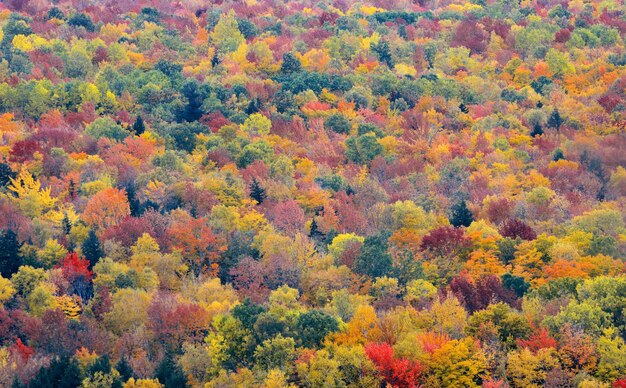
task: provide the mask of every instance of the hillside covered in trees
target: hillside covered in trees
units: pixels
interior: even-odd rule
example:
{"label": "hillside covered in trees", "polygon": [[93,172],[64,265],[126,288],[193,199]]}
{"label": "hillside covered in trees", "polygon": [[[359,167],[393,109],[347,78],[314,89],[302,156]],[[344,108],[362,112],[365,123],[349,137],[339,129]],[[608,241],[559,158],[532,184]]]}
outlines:
{"label": "hillside covered in trees", "polygon": [[242,0],[54,0],[4,0],[0,5],[0,387],[171,388],[392,387],[581,388],[626,387],[626,7],[623,0]]}

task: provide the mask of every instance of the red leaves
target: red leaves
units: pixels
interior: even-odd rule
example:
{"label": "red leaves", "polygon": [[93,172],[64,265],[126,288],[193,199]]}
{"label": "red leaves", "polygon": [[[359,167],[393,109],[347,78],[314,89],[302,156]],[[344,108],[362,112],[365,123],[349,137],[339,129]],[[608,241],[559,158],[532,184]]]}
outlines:
{"label": "red leaves", "polygon": [[456,255],[461,251],[469,246],[470,242],[468,238],[464,236],[464,231],[450,226],[443,226],[433,230],[423,238],[420,247],[423,251],[429,251],[439,256],[447,256]]}
{"label": "red leaves", "polygon": [[367,356],[376,366],[385,383],[389,384],[394,387],[407,388],[420,386],[418,381],[422,374],[423,368],[421,364],[417,362],[402,358],[395,358],[393,349],[388,343],[372,343],[366,346],[365,351]]}
{"label": "red leaves", "polygon": [[90,263],[85,259],[80,257],[74,252],[68,254],[63,258],[59,262],[54,268],[61,268],[63,275],[69,282],[73,282],[81,277],[89,282],[92,278],[92,272],[88,268]]}
{"label": "red leaves", "polygon": [[535,231],[528,225],[522,221],[514,219],[512,220],[507,220],[499,231],[502,236],[507,237],[514,239],[518,237],[522,239],[531,241],[536,239],[537,235]]}
{"label": "red leaves", "polygon": [[26,361],[35,353],[34,349],[22,343],[21,339],[19,338],[18,337],[15,344],[9,348],[10,352],[18,354],[22,359],[22,360]]}
{"label": "red leaves", "polygon": [[519,339],[517,341],[518,346],[528,348],[535,353],[539,350],[545,348],[557,348],[557,341],[552,337],[550,335],[547,329],[542,328],[532,334],[527,340]]}

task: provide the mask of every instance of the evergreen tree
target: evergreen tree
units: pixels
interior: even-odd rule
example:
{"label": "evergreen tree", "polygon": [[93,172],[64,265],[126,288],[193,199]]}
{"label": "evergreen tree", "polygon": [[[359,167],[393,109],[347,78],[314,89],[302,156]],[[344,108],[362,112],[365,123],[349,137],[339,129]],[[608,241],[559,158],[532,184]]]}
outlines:
{"label": "evergreen tree", "polygon": [[262,188],[256,178],[252,178],[254,179],[250,185],[250,197],[255,200],[256,200],[258,204],[261,204],[266,198],[267,197],[265,189]]}
{"label": "evergreen tree", "polygon": [[145,125],[143,120],[141,116],[139,114],[133,124],[132,128],[136,135],[139,136],[145,132]]}
{"label": "evergreen tree", "polygon": [[547,122],[548,127],[553,128],[559,131],[562,124],[563,124],[563,120],[557,108],[555,108],[552,112]]}
{"label": "evergreen tree", "polygon": [[171,356],[166,356],[162,361],[157,369],[155,377],[167,388],[182,388],[187,387],[187,380],[185,375],[180,366],[172,360]]}
{"label": "evergreen tree", "polygon": [[293,54],[288,52],[288,53],[283,54],[283,61],[281,65],[281,72],[286,74],[293,73],[297,72],[301,70],[301,63],[299,59]]}
{"label": "evergreen tree", "polygon": [[62,221],[62,226],[63,232],[65,235],[69,235],[71,231],[72,225],[71,221],[67,215],[67,213],[65,213],[63,218]]}
{"label": "evergreen tree", "polygon": [[376,45],[372,46],[373,51],[377,54],[378,58],[381,63],[385,63],[389,68],[393,68],[394,64],[391,56],[391,52],[389,44],[387,41],[382,41]]}
{"label": "evergreen tree", "polygon": [[14,173],[10,167],[10,166],[5,163],[0,162],[0,187],[4,187],[5,186],[10,182],[10,178],[15,178],[16,174]]}
{"label": "evergreen tree", "polygon": [[10,278],[13,273],[17,272],[21,264],[20,249],[21,245],[17,239],[17,235],[11,230],[7,230],[0,234],[0,274],[5,278]]}
{"label": "evergreen tree", "polygon": [[450,220],[449,220],[452,225],[456,227],[460,227],[463,226],[467,227],[474,221],[471,211],[467,207],[466,200],[462,200],[456,204],[452,208],[452,214]]}
{"label": "evergreen tree", "polygon": [[63,355],[63,357],[53,359],[48,367],[42,367],[30,383],[29,386],[35,388],[75,388],[81,386],[82,380],[81,374],[77,360]]}
{"label": "evergreen tree", "polygon": [[122,381],[125,382],[129,379],[134,376],[134,372],[131,366],[128,362],[126,358],[127,357],[122,357],[119,361],[115,366],[115,368],[118,372]]}
{"label": "evergreen tree", "polygon": [[541,125],[539,123],[535,123],[533,127],[533,129],[530,134],[533,137],[535,137],[543,135],[544,132]]}
{"label": "evergreen tree", "polygon": [[321,239],[324,237],[324,233],[321,232],[318,228],[317,222],[316,221],[314,216],[311,223],[309,237],[313,239]]}
{"label": "evergreen tree", "polygon": [[130,213],[132,217],[139,217],[143,213],[143,209],[141,203],[137,197],[135,187],[132,183],[125,187],[125,190],[129,204],[130,209]]}
{"label": "evergreen tree", "polygon": [[557,148],[554,152],[553,157],[553,161],[557,161],[563,159],[565,159],[564,155],[561,149]]}
{"label": "evergreen tree", "polygon": [[83,255],[89,262],[89,269],[92,269],[95,264],[104,256],[104,252],[101,244],[96,234],[93,229],[91,229],[86,240],[82,243],[82,251]]}
{"label": "evergreen tree", "polygon": [[69,183],[68,190],[69,195],[72,200],[76,198],[76,188],[75,183],[73,179],[70,179]]}

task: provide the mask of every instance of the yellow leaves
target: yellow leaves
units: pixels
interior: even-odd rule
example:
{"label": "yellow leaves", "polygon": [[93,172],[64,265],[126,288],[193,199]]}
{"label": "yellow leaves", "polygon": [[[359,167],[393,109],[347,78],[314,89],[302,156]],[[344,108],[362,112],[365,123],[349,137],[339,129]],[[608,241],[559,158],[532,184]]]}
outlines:
{"label": "yellow leaves", "polygon": [[395,65],[394,69],[396,74],[401,77],[409,76],[414,77],[417,75],[417,71],[414,66],[409,65],[407,64],[399,63]]}
{"label": "yellow leaves", "polygon": [[132,377],[124,384],[123,388],[162,388],[163,386],[159,381],[158,379],[139,379],[135,380],[135,379],[136,378]]}
{"label": "yellow leaves", "polygon": [[101,27],[99,35],[101,39],[108,43],[116,42],[122,37],[127,36],[126,32],[128,25],[123,23],[117,24],[107,23]]}
{"label": "yellow leaves", "polygon": [[466,230],[466,234],[470,239],[474,247],[481,248],[487,250],[493,250],[497,249],[496,241],[502,238],[496,229],[487,224],[484,220],[479,220],[473,222]]}
{"label": "yellow leaves", "polygon": [[27,52],[32,51],[36,49],[46,48],[50,46],[50,43],[45,39],[35,34],[32,34],[27,36],[19,34],[15,35],[12,41],[13,46],[22,51]]}
{"label": "yellow leaves", "polygon": [[374,308],[368,305],[359,305],[355,310],[353,318],[347,325],[346,330],[335,337],[335,342],[342,344],[362,344],[370,342],[375,342],[381,339],[382,333]]}
{"label": "yellow leaves", "polygon": [[370,50],[372,45],[377,45],[379,42],[381,37],[380,36],[377,32],[375,32],[369,37],[365,37],[361,39],[360,45],[362,49],[366,50]]}
{"label": "yellow leaves", "polygon": [[79,304],[77,300],[72,297],[68,295],[63,295],[57,296],[55,298],[57,306],[64,312],[65,316],[69,319],[73,319],[77,320],[80,316],[82,312],[82,309]]}
{"label": "yellow leaves", "polygon": [[506,270],[496,255],[491,251],[486,251],[482,249],[479,249],[471,252],[469,259],[464,266],[474,281],[482,276],[487,275],[495,275],[499,276],[506,272]]}
{"label": "yellow leaves", "polygon": [[479,5],[468,2],[463,3],[465,4],[450,4],[447,8],[448,11],[457,13],[462,14],[468,13],[481,10],[483,8]]}
{"label": "yellow leaves", "polygon": [[359,236],[353,233],[346,233],[335,236],[330,245],[328,245],[328,249],[331,254],[336,260],[340,258],[342,254],[346,249],[355,244],[362,244],[364,241],[364,237]]}
{"label": "yellow leaves", "polygon": [[376,13],[384,11],[384,9],[373,6],[361,6],[360,10],[366,15],[372,15]]}
{"label": "yellow leaves", "polygon": [[16,290],[13,284],[10,280],[5,278],[0,275],[0,304],[3,304],[10,300],[16,292]]}
{"label": "yellow leaves", "polygon": [[309,71],[313,71],[324,72],[327,66],[331,59],[329,55],[323,50],[313,48],[309,51],[303,55],[298,54],[298,57],[300,60],[303,68]]}
{"label": "yellow leaves", "polygon": [[39,181],[35,179],[26,169],[22,169],[16,178],[10,178],[10,183],[9,190],[15,193],[16,197],[9,197],[15,202],[26,215],[33,218],[41,216],[43,212],[50,210],[56,204],[57,200],[51,196],[51,188],[42,189]]}

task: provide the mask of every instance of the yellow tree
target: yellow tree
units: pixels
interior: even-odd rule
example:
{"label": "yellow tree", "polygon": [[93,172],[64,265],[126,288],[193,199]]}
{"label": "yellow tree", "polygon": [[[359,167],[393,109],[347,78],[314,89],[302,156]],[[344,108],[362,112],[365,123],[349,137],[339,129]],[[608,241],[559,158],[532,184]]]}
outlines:
{"label": "yellow tree", "polygon": [[10,197],[26,215],[32,218],[39,217],[46,211],[51,209],[56,204],[57,200],[51,196],[49,187],[42,190],[41,183],[32,176],[26,169],[22,169],[17,178],[10,178],[9,190],[16,194],[14,197]]}

